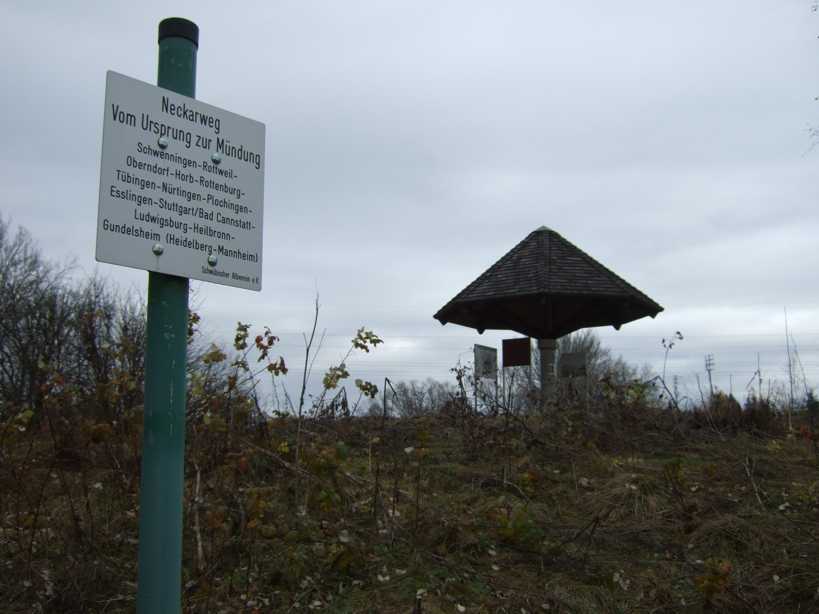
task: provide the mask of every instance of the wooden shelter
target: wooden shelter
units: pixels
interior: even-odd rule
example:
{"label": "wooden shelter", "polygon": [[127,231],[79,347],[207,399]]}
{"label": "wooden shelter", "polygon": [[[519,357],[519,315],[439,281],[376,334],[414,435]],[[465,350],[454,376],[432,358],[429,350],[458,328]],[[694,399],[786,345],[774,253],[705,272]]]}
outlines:
{"label": "wooden shelter", "polygon": [[476,329],[481,334],[488,329],[511,330],[537,339],[541,355],[541,376],[544,387],[548,387],[554,375],[554,354],[557,339],[579,329],[610,325],[618,329],[624,324],[647,316],[654,318],[664,308],[550,228],[543,226],[535,230],[440,309],[434,316],[443,325],[451,322]]}

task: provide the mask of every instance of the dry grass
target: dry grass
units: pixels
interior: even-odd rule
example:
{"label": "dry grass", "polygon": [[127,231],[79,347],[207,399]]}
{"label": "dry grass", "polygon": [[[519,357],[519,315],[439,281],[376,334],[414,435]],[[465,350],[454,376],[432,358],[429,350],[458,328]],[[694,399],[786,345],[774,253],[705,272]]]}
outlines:
{"label": "dry grass", "polygon": [[[190,421],[184,544],[184,612],[411,612],[419,594],[422,612],[811,612],[819,610],[819,484],[812,446],[799,438],[714,430],[677,415],[624,403],[602,406],[588,414],[565,409],[544,418],[512,419],[452,415],[385,422],[370,417],[305,423],[302,459],[294,459],[295,421],[287,417],[242,427],[228,440],[222,424]],[[139,414],[118,425],[94,425],[79,420],[4,434],[0,471],[0,600],[6,612],[132,612],[136,587]],[[198,470],[200,502],[194,498]]]}

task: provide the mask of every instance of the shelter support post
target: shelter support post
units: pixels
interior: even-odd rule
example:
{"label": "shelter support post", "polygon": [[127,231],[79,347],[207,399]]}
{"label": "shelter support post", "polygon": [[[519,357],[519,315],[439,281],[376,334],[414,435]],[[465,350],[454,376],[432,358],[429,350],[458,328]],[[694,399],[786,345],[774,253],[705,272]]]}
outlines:
{"label": "shelter support post", "polygon": [[538,346],[540,353],[541,383],[541,399],[544,409],[549,399],[554,398],[555,386],[555,355],[558,342],[554,339],[538,339]]}

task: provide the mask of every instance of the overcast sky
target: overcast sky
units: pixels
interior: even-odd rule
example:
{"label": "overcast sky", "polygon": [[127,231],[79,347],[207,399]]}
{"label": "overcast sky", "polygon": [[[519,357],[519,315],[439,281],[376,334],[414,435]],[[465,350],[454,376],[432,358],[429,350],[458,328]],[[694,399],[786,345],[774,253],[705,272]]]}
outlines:
{"label": "overcast sky", "polygon": [[263,291],[259,293],[195,282],[205,331],[226,338],[237,320],[268,326],[282,337],[282,352],[293,368],[302,360],[299,331],[309,329],[316,290],[321,295],[320,325],[329,335],[317,367],[338,360],[358,326],[373,328],[387,343],[352,367],[352,377],[407,379],[440,377],[476,343],[494,345],[510,333],[477,333],[453,324],[442,327],[431,315],[538,225],[550,226],[666,307],[658,317],[599,332],[608,346],[632,361],[662,367],[661,339],[680,329],[686,338],[673,350],[668,371],[691,383],[707,352],[714,354],[719,385],[741,392],[753,373],[759,350],[764,376],[785,379],[784,306],[810,385],[819,382],[819,206],[819,146],[814,151],[809,129],[819,125],[819,20],[810,0],[696,0],[692,2],[513,2],[379,1],[331,2],[30,2],[5,0],[0,6],[3,100],[0,147],[1,212],[32,232],[50,259],[75,259],[82,274],[98,271],[123,287],[146,290],[147,273],[94,262],[105,77],[107,69],[155,83],[158,21],[167,16],[184,16],[200,25],[196,98],[267,124]]}

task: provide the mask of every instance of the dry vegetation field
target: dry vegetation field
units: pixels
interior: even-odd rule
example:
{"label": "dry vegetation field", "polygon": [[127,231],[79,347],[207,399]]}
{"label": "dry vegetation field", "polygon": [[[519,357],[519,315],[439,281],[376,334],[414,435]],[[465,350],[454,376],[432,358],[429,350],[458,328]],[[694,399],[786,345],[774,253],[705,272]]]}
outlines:
{"label": "dry vegetation field", "polygon": [[[657,409],[626,387],[614,387],[588,411],[569,403],[546,414],[478,416],[453,403],[435,415],[411,419],[370,417],[304,420],[299,436],[295,417],[256,418],[247,403],[237,402],[230,424],[223,418],[228,396],[211,396],[208,411],[190,416],[186,468],[183,611],[187,612],[573,612],[819,612],[819,467],[808,429],[786,437],[779,417],[762,406],[752,422],[715,405],[710,415]],[[57,382],[46,397],[46,421],[20,414],[0,425],[0,600],[4,612],[133,612],[135,595],[141,411],[133,409],[114,422],[61,414],[68,388]]]}
{"label": "dry vegetation field", "polygon": [[[592,402],[565,396],[546,411],[523,405],[476,414],[465,402],[464,374],[417,417],[353,416],[331,412],[331,398],[350,376],[343,360],[323,375],[324,392],[286,415],[264,413],[256,384],[263,377],[276,378],[287,371],[272,331],[239,324],[232,348],[219,348],[200,338],[197,314],[190,313],[189,331],[183,570],[185,612],[500,613],[818,612],[819,600],[819,469],[813,397],[788,427],[780,408],[753,399],[744,407],[719,393],[689,412],[668,408],[666,399],[628,378],[607,373],[595,378]],[[141,300],[122,295],[102,279],[74,283],[65,270],[43,259],[30,235],[0,219],[0,535],[0,609],[4,613],[127,613],[135,609],[144,372],[145,311]],[[368,352],[382,341],[362,327],[351,341],[350,352]],[[383,394],[370,382],[354,382],[364,398]]]}

